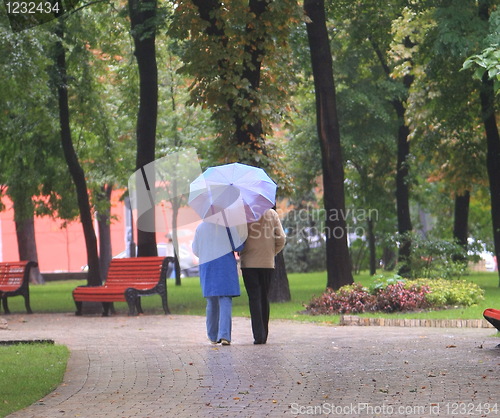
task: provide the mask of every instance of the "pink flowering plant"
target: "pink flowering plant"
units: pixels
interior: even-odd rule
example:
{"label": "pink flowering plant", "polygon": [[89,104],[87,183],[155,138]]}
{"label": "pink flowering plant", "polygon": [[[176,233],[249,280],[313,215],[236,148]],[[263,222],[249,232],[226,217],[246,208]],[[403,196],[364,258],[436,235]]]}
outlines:
{"label": "pink flowering plant", "polygon": [[328,314],[359,313],[372,311],[375,304],[375,296],[369,293],[368,289],[363,287],[361,284],[357,283],[349,286],[344,286],[337,291],[328,288],[325,293],[319,297],[313,299],[306,307],[307,312],[314,315]]}
{"label": "pink flowering plant", "polygon": [[329,289],[319,297],[315,297],[305,306],[306,312],[313,315],[336,314],[354,314],[368,312],[383,312],[387,313],[415,311],[432,308],[440,308],[459,305],[470,306],[477,303],[483,298],[484,292],[480,287],[473,283],[462,281],[424,279],[414,280],[406,280],[399,277],[393,277],[384,281],[377,277],[369,289],[358,283],[343,287],[336,291]]}
{"label": "pink flowering plant", "polygon": [[389,313],[392,312],[398,312],[413,311],[423,309],[430,307],[430,303],[427,301],[426,296],[430,291],[429,287],[412,284],[408,285],[401,281],[394,284],[389,284],[386,288],[376,290],[376,308],[375,310]]}

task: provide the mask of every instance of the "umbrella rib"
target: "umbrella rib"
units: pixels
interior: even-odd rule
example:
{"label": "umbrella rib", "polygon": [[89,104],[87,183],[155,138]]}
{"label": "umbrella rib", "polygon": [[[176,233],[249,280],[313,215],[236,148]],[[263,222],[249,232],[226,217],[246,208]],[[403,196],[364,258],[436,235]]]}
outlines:
{"label": "umbrella rib", "polygon": [[[209,167],[200,177],[203,181],[204,188],[194,189],[194,185],[202,182],[201,180],[190,186],[190,193],[197,193],[190,196],[189,202],[202,218],[220,219],[225,224],[234,222],[233,211],[238,212],[241,205],[243,216],[249,210],[247,219],[257,220],[265,209],[271,207],[275,202],[276,184],[261,168],[238,163],[226,164],[228,165]],[[226,209],[231,208],[227,213],[232,217],[226,219]],[[235,199],[241,199],[241,203],[234,205]],[[232,190],[233,188],[238,190],[238,197]],[[225,218],[221,219],[215,215]]]}

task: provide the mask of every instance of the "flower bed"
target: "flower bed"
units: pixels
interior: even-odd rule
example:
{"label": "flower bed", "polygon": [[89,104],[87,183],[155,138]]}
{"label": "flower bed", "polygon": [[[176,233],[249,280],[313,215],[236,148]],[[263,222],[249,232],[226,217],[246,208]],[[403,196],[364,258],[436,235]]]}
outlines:
{"label": "flower bed", "polygon": [[354,314],[368,312],[386,312],[384,313],[414,311],[433,308],[443,308],[449,306],[471,306],[484,298],[484,291],[476,284],[462,280],[426,279],[411,280],[397,279],[384,281],[377,280],[371,288],[367,288],[358,283],[340,288],[337,292],[329,288],[321,296],[313,298],[306,307],[306,313],[314,315],[337,314]]}

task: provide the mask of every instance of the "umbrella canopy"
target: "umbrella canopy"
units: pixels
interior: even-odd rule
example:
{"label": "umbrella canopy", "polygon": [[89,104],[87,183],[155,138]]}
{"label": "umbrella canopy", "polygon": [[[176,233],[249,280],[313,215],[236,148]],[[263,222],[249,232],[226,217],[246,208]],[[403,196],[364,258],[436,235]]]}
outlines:
{"label": "umbrella canopy", "polygon": [[239,163],[234,163],[209,168],[190,184],[189,204],[204,221],[221,224],[227,226],[240,225],[258,220],[266,210],[274,206],[277,186],[263,169]]}

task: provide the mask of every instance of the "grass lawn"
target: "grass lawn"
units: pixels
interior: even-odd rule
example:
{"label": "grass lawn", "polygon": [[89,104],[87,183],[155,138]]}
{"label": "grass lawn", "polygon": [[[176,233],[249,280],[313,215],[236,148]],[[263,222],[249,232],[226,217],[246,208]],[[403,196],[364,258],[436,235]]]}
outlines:
{"label": "grass lawn", "polygon": [[32,404],[54,390],[62,381],[70,351],[65,346],[43,343],[41,344],[21,344],[6,346],[0,346],[0,418]]}
{"label": "grass lawn", "polygon": [[[326,273],[289,274],[289,281],[292,300],[285,303],[273,303],[271,309],[271,317],[275,319],[290,319],[308,322],[338,323],[339,319],[338,315],[309,316],[301,313],[304,309],[304,304],[308,303],[313,296],[318,296],[324,291],[326,284]],[[477,319],[482,318],[482,312],[487,308],[500,308],[500,288],[498,284],[499,279],[497,273],[475,273],[465,277],[467,280],[474,281],[485,290],[485,300],[478,305],[466,308],[454,308],[443,310],[427,312],[398,314],[363,314],[363,316],[389,317],[394,318],[439,319]],[[75,308],[71,293],[75,287],[85,283],[80,281],[49,282],[44,285],[32,285],[30,289],[32,310],[37,313],[62,312],[74,312]],[[201,294],[201,290],[198,277],[182,278],[182,286],[175,286],[173,279],[169,279],[167,284],[169,304],[172,314],[189,315],[205,315],[205,301]],[[241,281],[242,296],[233,299],[233,315],[249,317],[248,302],[244,286]],[[146,313],[162,313],[161,300],[157,295],[143,298],[143,307]],[[22,297],[9,298],[9,307],[13,313],[25,313]],[[355,281],[367,286],[372,278],[366,273],[354,277]],[[125,314],[129,311],[125,302],[115,304],[118,314]]]}

